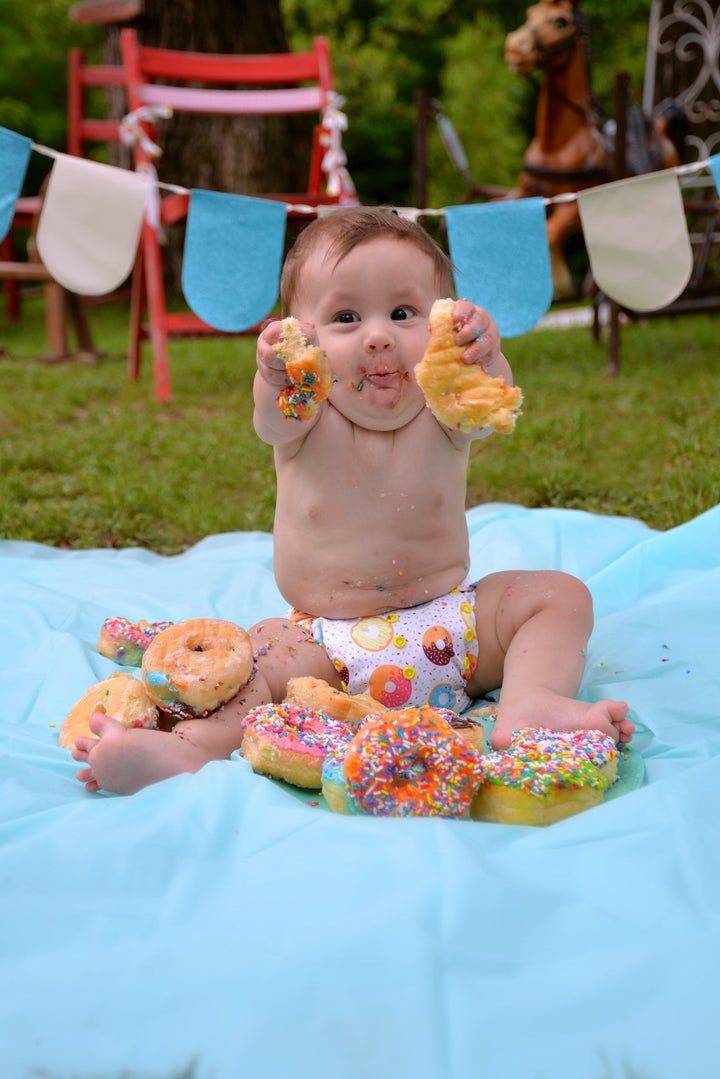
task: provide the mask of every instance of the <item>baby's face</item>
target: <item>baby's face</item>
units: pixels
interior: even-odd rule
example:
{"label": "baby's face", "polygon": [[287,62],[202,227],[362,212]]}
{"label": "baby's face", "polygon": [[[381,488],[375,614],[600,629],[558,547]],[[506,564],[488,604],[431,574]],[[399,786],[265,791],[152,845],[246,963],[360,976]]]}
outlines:
{"label": "baby's face", "polygon": [[394,430],[408,423],[426,404],[412,373],[427,347],[429,310],[438,295],[433,260],[405,240],[378,238],[361,243],[337,264],[327,258],[325,247],[312,254],[305,269],[292,314],[302,321],[315,323],[320,346],[326,351],[338,380],[331,393],[332,404],[352,422],[372,430]]}

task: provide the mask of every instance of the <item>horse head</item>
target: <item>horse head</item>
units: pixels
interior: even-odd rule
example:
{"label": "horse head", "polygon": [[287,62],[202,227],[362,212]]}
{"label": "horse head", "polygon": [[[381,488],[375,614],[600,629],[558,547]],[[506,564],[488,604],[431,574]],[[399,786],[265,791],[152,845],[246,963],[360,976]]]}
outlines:
{"label": "horse head", "polygon": [[526,10],[527,19],[525,23],[506,37],[504,52],[506,63],[515,74],[527,75],[537,70],[545,69],[553,59],[567,53],[576,43],[580,30],[577,14],[578,0],[542,0]]}

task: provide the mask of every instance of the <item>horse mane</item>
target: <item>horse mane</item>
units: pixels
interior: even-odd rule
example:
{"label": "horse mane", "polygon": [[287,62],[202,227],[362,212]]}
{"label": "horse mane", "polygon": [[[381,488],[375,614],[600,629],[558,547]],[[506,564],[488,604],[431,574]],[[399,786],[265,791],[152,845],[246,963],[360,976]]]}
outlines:
{"label": "horse mane", "polygon": [[575,6],[574,14],[577,30],[584,49],[587,83],[590,95],[591,108],[600,124],[604,118],[604,111],[600,101],[592,91],[592,77],[591,54],[589,21],[583,8],[579,3]]}

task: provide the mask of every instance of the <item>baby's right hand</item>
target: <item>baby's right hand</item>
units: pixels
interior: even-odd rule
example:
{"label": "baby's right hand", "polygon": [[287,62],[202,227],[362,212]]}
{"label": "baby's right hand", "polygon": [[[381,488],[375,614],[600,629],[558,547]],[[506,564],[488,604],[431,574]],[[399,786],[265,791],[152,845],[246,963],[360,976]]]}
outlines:
{"label": "baby's right hand", "polygon": [[[282,319],[274,319],[265,326],[258,338],[256,354],[256,361],[258,370],[261,376],[269,385],[282,389],[290,384],[290,380],[287,375],[285,362],[273,347],[280,341],[282,330]],[[314,325],[309,323],[300,323],[303,334],[309,345],[317,345],[317,337]]]}

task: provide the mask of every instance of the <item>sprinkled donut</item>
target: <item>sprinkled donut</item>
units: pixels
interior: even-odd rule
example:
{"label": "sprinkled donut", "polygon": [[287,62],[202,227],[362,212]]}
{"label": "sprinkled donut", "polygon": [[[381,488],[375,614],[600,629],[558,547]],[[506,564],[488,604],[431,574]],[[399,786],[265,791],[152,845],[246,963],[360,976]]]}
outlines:
{"label": "sprinkled donut", "polygon": [[251,678],[254,670],[253,654],[249,636],[245,630],[231,622],[213,619],[195,619],[178,623],[159,633],[150,644],[142,658],[142,678],[150,698],[162,709],[184,718],[207,715],[235,696]]}
{"label": "sprinkled donut", "polygon": [[74,705],[63,722],[59,735],[59,744],[64,748],[72,748],[78,737],[95,737],[89,726],[89,720],[93,712],[103,712],[115,718],[126,728],[142,728],[155,729],[158,724],[158,711],[148,695],[141,681],[129,672],[116,672],[108,678],[94,684]]}
{"label": "sprinkled donut", "polygon": [[428,816],[461,817],[467,814],[471,799],[483,776],[482,756],[467,742],[454,732],[444,717],[428,707],[395,710],[368,719],[349,743],[340,766],[337,754],[331,754],[325,770],[323,792],[330,807],[341,813],[344,797],[350,812],[382,816]]}
{"label": "sprinkled donut", "polygon": [[286,373],[292,385],[281,390],[277,398],[277,404],[284,416],[301,421],[307,421],[316,413],[320,403],[328,397],[333,384],[333,374],[327,355],[318,347],[308,345],[297,319],[289,317],[282,320],[282,333],[279,342],[272,346],[286,366]]}
{"label": "sprinkled donut", "polygon": [[509,750],[513,752],[530,754],[536,753],[546,757],[567,750],[582,754],[596,767],[607,781],[607,785],[611,786],[616,781],[619,756],[616,744],[611,737],[597,730],[583,730],[561,731],[545,728],[516,730],[512,735]]}
{"label": "sprinkled donut", "polygon": [[523,397],[519,387],[507,385],[503,379],[488,375],[479,364],[466,364],[462,358],[466,346],[461,347],[455,344],[454,300],[441,298],[433,304],[429,319],[430,339],[425,355],[415,369],[415,377],[433,414],[446,427],[468,432],[481,428],[491,428],[502,433],[509,433],[513,430]]}
{"label": "sprinkled donut", "polygon": [[319,790],[322,785],[322,764],[328,753],[348,743],[353,733],[348,726],[317,711],[287,703],[263,705],[251,710],[243,721],[242,754],[256,772],[279,779],[298,787]]}
{"label": "sprinkled donut", "polygon": [[[473,819],[501,823],[533,825],[547,825],[601,803],[611,780],[592,762],[591,739],[585,735],[578,745],[560,732],[544,730],[538,738],[532,731],[516,732],[507,751],[487,754],[484,758],[485,779],[472,800],[470,812]],[[601,746],[595,758],[608,764],[607,746]],[[607,737],[598,732],[591,732],[598,742]]]}
{"label": "sprinkled donut", "polygon": [[158,633],[172,626],[173,622],[163,621],[148,623],[145,619],[134,623],[123,617],[105,618],[100,631],[97,647],[99,653],[121,665],[140,667],[143,655],[150,643]]}

